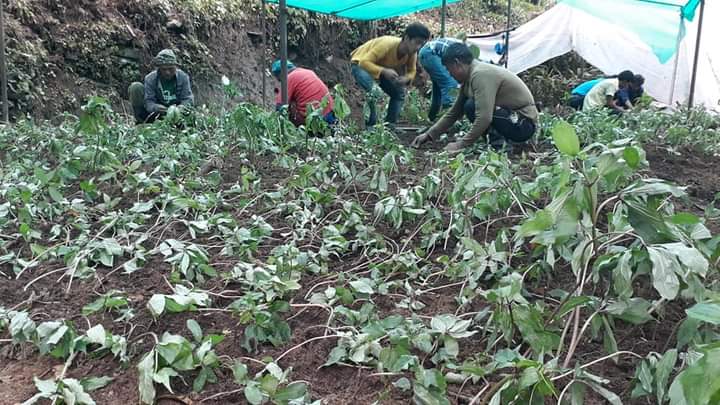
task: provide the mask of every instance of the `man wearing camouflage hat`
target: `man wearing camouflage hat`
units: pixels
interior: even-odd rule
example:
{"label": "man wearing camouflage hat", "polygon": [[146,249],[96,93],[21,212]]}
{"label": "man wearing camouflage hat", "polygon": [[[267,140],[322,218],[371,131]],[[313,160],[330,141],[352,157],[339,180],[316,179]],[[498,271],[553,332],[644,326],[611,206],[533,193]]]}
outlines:
{"label": "man wearing camouflage hat", "polygon": [[194,101],[191,87],[190,78],[185,72],[178,68],[179,63],[174,52],[169,49],[164,49],[154,58],[155,70],[146,76],[143,83],[135,82],[131,84],[128,90],[129,98],[133,107],[136,123],[148,123],[164,116],[170,106],[192,106]]}

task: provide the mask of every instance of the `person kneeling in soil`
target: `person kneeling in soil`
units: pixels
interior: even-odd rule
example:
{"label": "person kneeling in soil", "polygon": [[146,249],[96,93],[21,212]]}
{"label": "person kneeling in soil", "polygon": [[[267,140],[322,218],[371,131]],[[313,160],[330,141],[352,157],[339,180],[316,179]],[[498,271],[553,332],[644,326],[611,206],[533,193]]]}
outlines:
{"label": "person kneeling in soil", "polygon": [[473,124],[471,131],[462,139],[447,145],[446,150],[450,152],[457,152],[474,143],[480,138],[488,134],[488,141],[494,145],[505,140],[524,142],[532,137],[536,129],[538,114],[534,99],[529,89],[519,77],[505,68],[475,60],[469,48],[463,42],[449,45],[442,58],[442,63],[461,86],[459,94],[452,108],[434,125],[426,132],[413,139],[412,145],[417,147],[428,141],[433,140],[446,131],[465,114]]}
{"label": "person kneeling in soil", "polygon": [[164,49],[153,59],[157,69],[145,76],[144,83],[135,82],[130,85],[128,90],[129,98],[131,102],[136,123],[150,123],[163,118],[170,106],[190,107],[195,103],[191,87],[190,78],[185,72],[178,68],[179,63],[174,52],[169,49]]}
{"label": "person kneeling in soil", "polygon": [[396,124],[404,102],[406,88],[416,76],[417,52],[430,37],[430,32],[427,27],[419,23],[411,23],[407,27],[402,38],[391,36],[384,36],[373,39],[365,43],[353,51],[351,55],[351,72],[357,83],[366,92],[366,102],[371,112],[365,126],[374,126],[377,122],[376,104],[381,94],[380,90],[384,91],[390,98],[385,121],[392,126]]}
{"label": "person kneeling in soil", "polygon": [[[288,73],[287,80],[289,111],[289,118],[294,125],[298,127],[305,124],[308,106],[318,109],[322,106],[323,100],[327,100],[322,113],[324,119],[328,124],[333,125],[336,121],[333,111],[334,105],[334,101],[325,83],[312,70],[296,67],[292,62],[288,61],[287,66]],[[278,60],[271,65],[271,71],[275,78],[280,80],[282,62]],[[280,110],[283,106],[280,92],[276,88],[276,109]]]}
{"label": "person kneeling in soil", "polygon": [[572,89],[570,97],[568,101],[569,106],[570,106],[576,110],[581,110],[583,106],[584,100],[586,96],[594,86],[604,80],[604,78],[597,78],[583,83],[579,85]]}
{"label": "person kneeling in soil", "polygon": [[625,111],[623,107],[616,104],[614,97],[618,90],[627,88],[635,77],[631,71],[627,70],[622,72],[616,77],[605,79],[593,87],[586,96],[583,103],[583,111],[587,111],[604,107],[609,109],[612,114],[621,114]]}
{"label": "person kneeling in soil", "polygon": [[637,73],[627,87],[619,89],[615,95],[615,101],[617,105],[630,110],[634,108],[634,105],[644,93],[644,89],[643,87],[645,80],[643,76]]}

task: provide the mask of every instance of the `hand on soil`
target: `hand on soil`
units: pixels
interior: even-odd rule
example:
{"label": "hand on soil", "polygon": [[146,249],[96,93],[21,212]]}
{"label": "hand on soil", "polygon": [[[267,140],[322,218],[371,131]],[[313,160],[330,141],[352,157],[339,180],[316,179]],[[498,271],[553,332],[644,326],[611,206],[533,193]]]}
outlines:
{"label": "hand on soil", "polygon": [[411,144],[412,147],[417,148],[428,141],[430,138],[428,134],[424,133],[415,137]]}

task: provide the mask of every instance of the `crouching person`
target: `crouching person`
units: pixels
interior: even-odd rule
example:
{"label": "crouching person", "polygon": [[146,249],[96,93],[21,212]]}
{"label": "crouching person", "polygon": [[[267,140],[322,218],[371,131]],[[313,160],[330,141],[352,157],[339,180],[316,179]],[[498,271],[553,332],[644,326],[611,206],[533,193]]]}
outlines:
{"label": "crouching person", "polygon": [[154,59],[155,70],[146,76],[143,83],[135,82],[131,84],[128,90],[129,98],[132,105],[136,124],[153,122],[164,117],[170,106],[191,107],[194,101],[189,75],[178,68],[179,64],[175,54],[172,50],[166,49],[159,52]]}
{"label": "crouching person", "polygon": [[[333,110],[334,106],[334,101],[325,83],[312,70],[296,67],[292,62],[288,61],[287,64],[288,75],[287,80],[289,112],[289,118],[297,128],[305,123],[309,105],[316,109],[323,105],[323,100],[326,100],[322,115],[324,120],[330,125],[335,124],[336,120]],[[275,78],[280,80],[282,61],[276,60],[271,67],[271,71]],[[283,107],[279,90],[276,89],[276,109],[279,110]]]}
{"label": "crouching person", "polygon": [[466,115],[473,124],[471,131],[462,139],[447,145],[446,150],[450,152],[457,152],[486,136],[489,142],[494,145],[507,140],[515,142],[524,142],[530,139],[536,131],[538,113],[533,96],[528,88],[517,75],[504,68],[475,60],[469,48],[464,43],[456,43],[449,46],[442,58],[442,63],[457,82],[461,84],[460,92],[452,108],[434,125],[426,132],[415,138],[412,144],[416,147],[435,139],[445,132],[457,121]]}

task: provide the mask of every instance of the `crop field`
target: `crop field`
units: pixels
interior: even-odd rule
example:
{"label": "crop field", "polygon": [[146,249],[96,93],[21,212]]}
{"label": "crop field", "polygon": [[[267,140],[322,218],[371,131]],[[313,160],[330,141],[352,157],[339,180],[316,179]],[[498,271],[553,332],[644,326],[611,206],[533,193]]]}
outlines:
{"label": "crop field", "polygon": [[479,148],[453,157],[442,151],[442,142],[420,150],[409,147],[411,135],[397,135],[380,127],[365,132],[342,120],[333,136],[312,137],[328,130],[311,117],[307,131],[293,127],[286,119],[246,103],[226,111],[200,111],[142,127],[127,126],[101,98],[92,98],[79,118],[68,116],[56,127],[25,121],[0,131],[0,403],[322,404],[720,404],[720,312],[718,211],[713,206],[720,184],[716,121],[697,115],[688,124],[683,113],[642,112],[617,123],[606,117],[579,114],[566,120],[543,115],[541,132],[532,145],[503,152]]}

